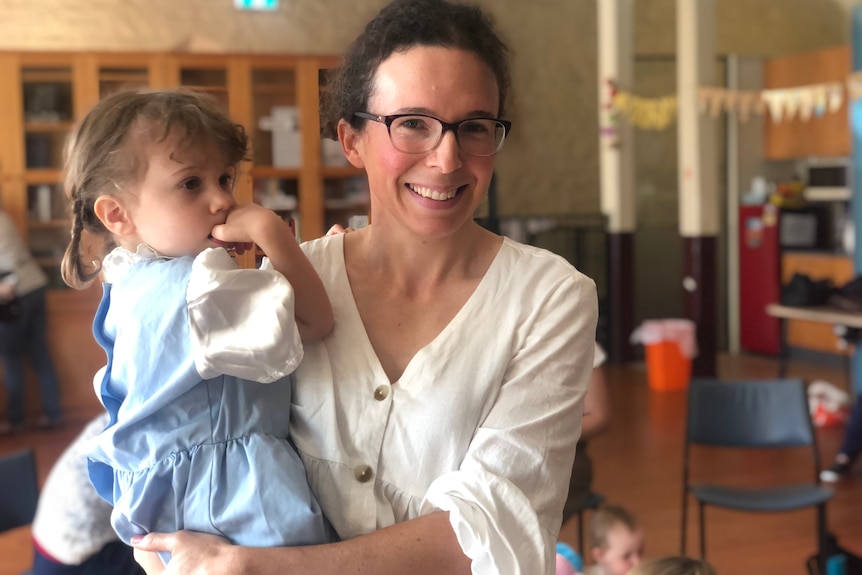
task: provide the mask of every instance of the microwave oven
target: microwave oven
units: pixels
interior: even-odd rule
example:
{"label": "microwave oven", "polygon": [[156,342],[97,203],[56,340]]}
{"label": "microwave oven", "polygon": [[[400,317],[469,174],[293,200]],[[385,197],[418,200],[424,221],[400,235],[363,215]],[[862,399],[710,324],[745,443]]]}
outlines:
{"label": "microwave oven", "polygon": [[834,158],[814,158],[806,161],[806,187],[803,195],[808,202],[829,201],[849,201],[852,196],[852,159],[843,157]]}
{"label": "microwave oven", "polygon": [[779,245],[785,249],[812,250],[832,250],[834,246],[834,236],[832,226],[832,212],[827,204],[821,205],[811,205],[803,209],[782,209],[778,223]]}

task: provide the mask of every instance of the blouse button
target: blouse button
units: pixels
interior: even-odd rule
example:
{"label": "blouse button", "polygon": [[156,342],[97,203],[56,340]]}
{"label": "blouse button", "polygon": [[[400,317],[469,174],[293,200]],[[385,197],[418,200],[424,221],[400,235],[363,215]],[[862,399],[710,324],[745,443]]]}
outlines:
{"label": "blouse button", "polygon": [[389,393],[389,387],[385,385],[381,385],[374,390],[374,398],[379,401],[383,401],[388,397]]}
{"label": "blouse button", "polygon": [[362,483],[368,482],[373,476],[373,472],[370,466],[366,465],[361,465],[354,468],[354,473],[356,480]]}

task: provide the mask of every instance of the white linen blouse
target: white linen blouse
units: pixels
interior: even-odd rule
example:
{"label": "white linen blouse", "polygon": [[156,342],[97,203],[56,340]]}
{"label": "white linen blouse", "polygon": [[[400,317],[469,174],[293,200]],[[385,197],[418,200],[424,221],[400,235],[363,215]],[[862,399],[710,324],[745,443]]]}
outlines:
{"label": "white linen blouse", "polygon": [[557,255],[504,238],[496,258],[465,305],[433,341],[416,353],[397,382],[389,381],[369,341],[357,309],[345,269],[342,234],[305,243],[302,247],[321,277],[334,308],[335,328],[323,341],[305,345],[305,358],[297,370],[291,408],[291,433],[303,459],[312,489],[340,537],[345,539],[439,510],[447,511],[453,529],[476,574],[537,575],[554,573],[555,550],[593,357],[597,309],[595,283]]}

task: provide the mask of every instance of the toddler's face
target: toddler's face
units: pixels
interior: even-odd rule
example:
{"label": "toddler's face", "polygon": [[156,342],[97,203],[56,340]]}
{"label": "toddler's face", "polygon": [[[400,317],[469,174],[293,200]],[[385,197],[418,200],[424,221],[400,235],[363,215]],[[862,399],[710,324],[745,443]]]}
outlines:
{"label": "toddler's face", "polygon": [[[133,193],[129,207],[134,229],[132,237],[126,238],[128,243],[144,242],[162,255],[171,256],[198,255],[204,248],[217,246],[210,236],[213,226],[224,223],[228,213],[236,204],[233,194],[234,167],[227,165],[214,146],[206,146],[202,149],[181,149],[176,138],[172,136],[161,142],[148,143],[145,148],[147,170]],[[130,250],[134,251],[136,245],[129,245]]]}
{"label": "toddler's face", "polygon": [[644,540],[643,531],[639,528],[633,531],[624,525],[618,524],[611,528],[607,535],[607,546],[603,549],[594,549],[594,556],[596,560],[603,568],[605,575],[625,575],[633,568],[641,562],[643,555]]}

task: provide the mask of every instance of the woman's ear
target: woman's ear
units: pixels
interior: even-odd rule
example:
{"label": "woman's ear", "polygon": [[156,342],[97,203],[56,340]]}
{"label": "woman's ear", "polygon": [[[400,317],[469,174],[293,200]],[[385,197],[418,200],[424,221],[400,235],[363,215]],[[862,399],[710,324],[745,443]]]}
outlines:
{"label": "woman's ear", "polygon": [[98,196],[94,204],[94,212],[98,218],[109,232],[116,236],[125,236],[134,233],[135,227],[128,212],[120,201],[116,197],[108,195]]}
{"label": "woman's ear", "polygon": [[358,132],[345,120],[341,119],[338,123],[337,128],[338,139],[341,144],[348,161],[356,168],[364,168],[364,161],[362,155],[362,148],[363,140]]}

